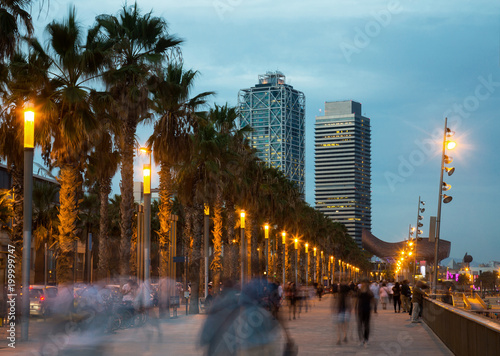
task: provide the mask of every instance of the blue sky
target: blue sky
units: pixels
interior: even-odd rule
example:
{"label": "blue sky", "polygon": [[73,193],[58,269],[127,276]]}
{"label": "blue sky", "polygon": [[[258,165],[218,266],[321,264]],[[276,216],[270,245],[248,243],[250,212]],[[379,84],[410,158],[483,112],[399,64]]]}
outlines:
{"label": "blue sky", "polygon": [[[325,101],[354,100],[362,103],[364,115],[372,119],[372,232],[385,241],[399,241],[406,237],[409,224],[416,225],[418,197],[426,202],[424,237],[428,234],[429,216],[436,215],[440,172],[440,151],[445,117],[449,118],[451,128],[455,131],[459,146],[452,155],[456,173],[444,180],[452,186],[453,201],[442,208],[441,238],[452,241],[451,257],[462,258],[466,251],[478,262],[500,259],[500,235],[497,220],[500,210],[500,191],[498,187],[500,139],[496,136],[500,133],[500,3],[492,0],[392,1],[323,0],[319,1],[222,0],[138,1],[143,12],[151,10],[168,21],[171,31],[186,40],[182,47],[185,66],[201,72],[194,92],[217,91],[215,102],[236,105],[238,90],[255,84],[259,74],[278,69],[287,76],[287,82],[306,94],[306,200],[314,206],[314,121]],[[78,17],[84,27],[91,25],[96,14],[117,13],[124,1],[75,1]],[[69,2],[51,0],[48,19],[43,12],[38,21],[39,26],[67,14]],[[145,142],[152,129],[140,128],[139,137]],[[118,177],[114,188],[118,194]]]}

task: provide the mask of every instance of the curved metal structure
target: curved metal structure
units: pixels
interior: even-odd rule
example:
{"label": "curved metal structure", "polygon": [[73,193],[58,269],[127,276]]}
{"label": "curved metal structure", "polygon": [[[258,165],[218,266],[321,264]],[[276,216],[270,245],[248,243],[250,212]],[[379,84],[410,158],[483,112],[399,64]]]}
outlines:
{"label": "curved metal structure", "polygon": [[[394,243],[390,243],[379,239],[367,230],[363,230],[362,237],[362,245],[365,250],[379,257],[387,260],[391,260],[395,257],[399,255],[401,250],[403,250],[406,244],[406,241],[402,241]],[[434,250],[435,246],[434,242],[429,242],[429,238],[422,238],[418,241],[416,259],[419,260],[433,261],[434,257]],[[440,261],[448,257],[450,253],[451,242],[446,240],[441,239],[439,245],[438,260]]]}

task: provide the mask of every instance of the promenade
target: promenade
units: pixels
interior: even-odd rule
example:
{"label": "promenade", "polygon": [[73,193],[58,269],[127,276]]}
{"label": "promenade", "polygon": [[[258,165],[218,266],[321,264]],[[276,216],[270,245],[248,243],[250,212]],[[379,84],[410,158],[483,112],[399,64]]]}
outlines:
{"label": "promenade", "polygon": [[[332,321],[331,305],[332,297],[328,295],[320,301],[314,299],[312,308],[305,314],[305,308],[296,320],[288,321],[288,308],[285,306],[286,327],[299,348],[299,355],[384,355],[391,356],[404,355],[435,356],[452,354],[424,323],[410,324],[408,314],[396,313],[391,309],[383,310],[379,307],[378,314],[372,314],[371,332],[370,341],[366,348],[359,345],[356,322],[352,319],[347,342],[337,346],[337,330]],[[101,355],[203,355],[203,349],[197,346],[201,327],[206,317],[205,315],[192,315],[186,316],[180,313],[179,318],[161,321],[158,325],[148,325],[144,327],[120,330],[110,335],[103,335]],[[6,343],[3,337],[0,346],[0,355],[40,355],[40,337],[34,336],[32,342],[16,344],[16,349],[6,348]],[[34,331],[43,327],[43,321],[39,320],[32,323]],[[78,353],[69,353],[73,356],[89,354],[82,347]],[[61,339],[61,343],[74,341]],[[6,329],[1,327],[2,332]]]}

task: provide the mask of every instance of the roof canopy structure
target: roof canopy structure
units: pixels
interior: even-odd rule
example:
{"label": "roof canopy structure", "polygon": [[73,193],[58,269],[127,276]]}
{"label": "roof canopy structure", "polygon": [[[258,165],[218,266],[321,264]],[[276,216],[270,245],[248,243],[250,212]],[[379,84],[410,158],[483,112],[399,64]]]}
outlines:
{"label": "roof canopy structure", "polygon": [[[364,229],[362,235],[362,245],[364,249],[379,257],[389,261],[394,260],[395,257],[399,256],[401,252],[406,246],[406,241],[402,241],[394,243],[386,242],[377,238],[369,231]],[[430,242],[428,238],[419,238],[416,251],[416,259],[419,260],[434,261],[435,242]],[[450,253],[451,242],[440,238],[438,256],[438,262],[448,257]]]}

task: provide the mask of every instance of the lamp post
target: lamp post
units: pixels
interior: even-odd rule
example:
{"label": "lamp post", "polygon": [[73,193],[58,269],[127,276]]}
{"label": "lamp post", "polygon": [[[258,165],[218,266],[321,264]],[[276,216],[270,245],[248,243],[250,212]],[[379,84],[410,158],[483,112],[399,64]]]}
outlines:
{"label": "lamp post", "polygon": [[452,198],[453,197],[443,194],[443,190],[446,191],[452,187],[444,182],[443,181],[443,174],[445,170],[450,177],[454,172],[454,167],[445,167],[445,164],[452,163],[453,159],[446,155],[446,148],[450,150],[455,148],[456,144],[455,142],[447,139],[452,137],[454,133],[447,126],[447,118],[445,118],[445,122],[443,139],[442,156],[440,170],[440,179],[439,188],[438,205],[436,221],[436,227],[434,264],[433,287],[433,293],[436,294],[437,289],[438,261],[438,257],[440,233],[441,211],[441,206],[442,202],[447,203],[451,202]]}
{"label": "lamp post", "polygon": [[320,262],[321,266],[320,273],[320,283],[323,284],[323,270],[324,266],[323,255],[323,251],[321,251],[320,256]]}
{"label": "lamp post", "polygon": [[151,230],[151,159],[152,151],[147,147],[139,147],[139,151],[148,155],[149,163],[143,165],[143,182],[144,204],[143,240],[142,245],[144,250],[139,252],[139,253],[143,255],[143,259],[144,273],[143,277],[145,283],[149,283],[150,279],[150,254],[151,238],[150,234]]}
{"label": "lamp post", "polygon": [[240,266],[241,274],[241,288],[243,289],[246,273],[246,249],[245,228],[245,212],[241,210],[240,216],[241,234],[240,239],[241,237],[241,247],[240,245],[241,253],[241,268]]}
{"label": "lamp post", "polygon": [[306,285],[308,288],[308,276],[309,266],[308,249],[308,243],[306,243],[305,246],[305,253],[306,263],[305,261],[306,269],[306,274],[305,279],[306,277]]}
{"label": "lamp post", "polygon": [[333,284],[334,278],[334,257],[332,256],[330,256],[330,264],[331,274],[330,281],[331,279],[331,284]]}
{"label": "lamp post", "polygon": [[265,236],[265,250],[266,266],[266,270],[265,268],[266,274],[266,278],[269,278],[269,241],[268,243],[269,237],[269,224],[265,224],[264,226]]}
{"label": "lamp post", "polygon": [[28,340],[29,330],[29,318],[30,310],[29,291],[30,283],[31,253],[32,225],[32,203],[33,181],[33,167],[34,145],[34,111],[27,109],[24,114],[24,188],[23,211],[23,245],[22,268],[22,284],[23,292],[21,310],[22,314],[21,333],[22,340]]}
{"label": "lamp post", "polygon": [[424,225],[420,222],[423,220],[423,216],[419,214],[426,212],[425,211],[425,208],[421,207],[422,206],[420,205],[425,206],[425,202],[421,200],[421,197],[419,196],[418,208],[417,213],[417,221],[415,233],[416,233],[415,237],[414,260],[413,282],[415,286],[417,269],[416,267],[417,257],[417,250],[419,235],[423,232],[419,229]]}
{"label": "lamp post", "polygon": [[283,250],[282,257],[282,273],[283,287],[284,287],[286,279],[286,273],[285,269],[286,259],[286,233],[284,230],[282,233],[282,246]]}
{"label": "lamp post", "polygon": [[313,275],[314,284],[315,283],[317,282],[316,277],[316,257],[317,249],[315,246],[313,249],[314,264],[313,273],[314,277]]}
{"label": "lamp post", "polygon": [[297,287],[298,283],[298,240],[296,237],[294,241],[295,253],[295,284]]}
{"label": "lamp post", "polygon": [[[402,253],[403,253],[403,257],[405,255],[405,251],[410,251],[410,241],[412,241],[413,236],[415,229],[415,228],[410,225],[412,224],[409,224],[409,231],[408,236],[407,245],[404,249]],[[410,279],[411,278],[410,273],[410,261],[408,261],[408,279]]]}
{"label": "lamp post", "polygon": [[342,261],[339,259],[339,285],[341,282],[341,274],[342,276],[341,265]]}
{"label": "lamp post", "polygon": [[150,237],[151,225],[151,164],[144,164],[143,172],[144,182],[144,281],[147,285],[149,283],[150,275],[150,249],[151,241]]}
{"label": "lamp post", "polygon": [[[205,272],[204,276],[205,294],[205,298],[207,298],[208,294],[209,272],[209,216],[209,205],[205,203],[204,208],[204,266]],[[219,286],[213,286],[212,291],[216,290]]]}

